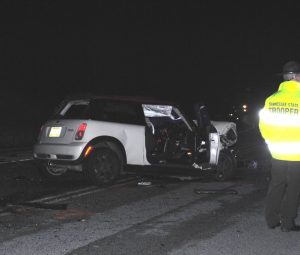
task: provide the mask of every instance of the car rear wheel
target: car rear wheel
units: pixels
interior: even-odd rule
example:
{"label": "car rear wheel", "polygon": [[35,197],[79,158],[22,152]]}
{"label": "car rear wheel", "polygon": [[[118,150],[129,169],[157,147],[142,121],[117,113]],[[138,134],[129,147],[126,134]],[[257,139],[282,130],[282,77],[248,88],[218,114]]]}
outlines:
{"label": "car rear wheel", "polygon": [[87,164],[87,166],[85,170],[88,177],[92,183],[99,186],[112,184],[119,176],[122,165],[122,163],[117,154],[112,149],[104,147],[96,148],[89,158]]}
{"label": "car rear wheel", "polygon": [[219,181],[227,181],[233,178],[235,172],[236,164],[235,166],[235,161],[232,156],[228,152],[224,151],[221,151],[219,155],[217,170],[215,177],[216,180]]}

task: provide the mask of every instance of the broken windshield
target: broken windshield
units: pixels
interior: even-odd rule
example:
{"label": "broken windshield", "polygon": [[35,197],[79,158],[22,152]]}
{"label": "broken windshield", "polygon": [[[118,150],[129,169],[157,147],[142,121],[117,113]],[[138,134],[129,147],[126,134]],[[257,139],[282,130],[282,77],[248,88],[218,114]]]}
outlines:
{"label": "broken windshield", "polygon": [[171,119],[175,119],[177,120],[182,118],[175,112],[173,107],[169,105],[154,105],[142,104],[145,117],[170,117]]}

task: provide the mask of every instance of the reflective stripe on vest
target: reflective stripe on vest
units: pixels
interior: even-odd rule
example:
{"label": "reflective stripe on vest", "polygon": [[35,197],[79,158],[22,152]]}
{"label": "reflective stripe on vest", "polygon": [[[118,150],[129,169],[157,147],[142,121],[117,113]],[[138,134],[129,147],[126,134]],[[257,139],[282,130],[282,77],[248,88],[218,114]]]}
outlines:
{"label": "reflective stripe on vest", "polygon": [[300,125],[300,116],[296,114],[281,114],[277,113],[275,114],[271,112],[267,109],[262,109],[261,111],[260,109],[259,115],[260,119],[267,124],[273,125],[276,126],[282,126],[295,127],[299,127]]}
{"label": "reflective stripe on vest", "polygon": [[266,141],[270,152],[277,154],[286,155],[299,155],[300,153],[300,142],[275,142],[277,143]]}

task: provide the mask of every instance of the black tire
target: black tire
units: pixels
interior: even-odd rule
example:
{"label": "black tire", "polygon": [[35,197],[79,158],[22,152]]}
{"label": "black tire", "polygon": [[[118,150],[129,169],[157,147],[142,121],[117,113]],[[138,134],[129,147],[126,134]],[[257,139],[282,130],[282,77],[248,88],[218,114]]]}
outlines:
{"label": "black tire", "polygon": [[232,179],[235,174],[236,165],[235,160],[232,155],[228,152],[224,151],[221,151],[219,155],[218,163],[217,167],[217,171],[215,175],[215,179],[218,181],[227,181]]}
{"label": "black tire", "polygon": [[63,175],[64,176],[67,171],[66,169],[61,168],[55,168],[52,166],[51,165],[51,161],[44,161],[42,162],[38,162],[38,167],[41,174],[45,179],[56,180],[61,179]]}
{"label": "black tire", "polygon": [[109,148],[105,147],[101,147],[95,149],[88,159],[85,171],[87,176],[92,183],[99,186],[108,185],[112,184],[119,176],[122,165],[122,163],[116,152]]}

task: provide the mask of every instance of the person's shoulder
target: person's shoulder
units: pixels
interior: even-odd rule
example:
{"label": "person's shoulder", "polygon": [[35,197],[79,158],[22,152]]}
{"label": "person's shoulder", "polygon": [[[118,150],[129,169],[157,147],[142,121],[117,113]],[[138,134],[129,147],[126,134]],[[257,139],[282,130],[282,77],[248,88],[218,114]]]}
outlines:
{"label": "person's shoulder", "polygon": [[275,92],[274,92],[266,98],[266,101],[271,100],[275,97],[279,96],[281,94],[279,90]]}

